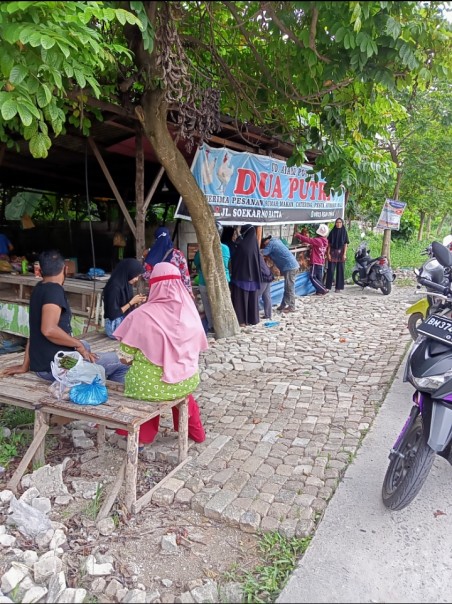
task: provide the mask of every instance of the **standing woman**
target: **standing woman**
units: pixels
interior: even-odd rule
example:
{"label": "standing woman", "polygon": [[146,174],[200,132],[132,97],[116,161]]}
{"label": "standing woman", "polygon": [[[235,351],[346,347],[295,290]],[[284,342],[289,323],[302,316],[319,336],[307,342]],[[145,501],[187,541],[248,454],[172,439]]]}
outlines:
{"label": "standing woman", "polygon": [[[127,364],[131,365],[125,377],[125,396],[152,402],[174,400],[188,395],[188,437],[197,442],[202,442],[206,439],[198,406],[192,394],[200,382],[198,365],[200,352],[207,349],[208,344],[199,314],[193,301],[183,284],[179,270],[167,261],[156,265],[151,275],[149,297],[146,303],[128,316],[115,332],[115,337],[121,342],[118,355]],[[159,428],[159,416],[140,425],[139,446],[153,442]],[[178,409],[172,408],[174,428],[178,430]],[[119,435],[127,432],[118,430]]]}
{"label": "standing woman", "polygon": [[344,289],[344,267],[346,259],[346,254],[349,241],[348,234],[342,219],[337,218],[335,224],[328,236],[328,242],[329,244],[327,253],[328,265],[325,287],[329,290],[331,289],[334,277],[336,271],[335,282],[335,291],[338,293]]}
{"label": "standing woman", "polygon": [[248,224],[241,227],[240,234],[235,242],[236,248],[231,258],[231,300],[240,326],[254,325],[259,323],[259,293],[262,283],[259,247],[254,226]]}
{"label": "standing woman", "polygon": [[174,248],[169,229],[163,226],[156,229],[154,234],[155,240],[153,245],[143,253],[145,268],[144,278],[149,279],[154,266],[158,263],[163,262],[169,262],[179,269],[183,283],[187,290],[194,299],[190,277],[190,273],[187,261],[182,251],[176,248]]}
{"label": "standing woman", "polygon": [[113,271],[103,291],[105,326],[105,331],[107,336],[114,339],[113,332],[135,306],[146,300],[146,296],[138,294],[134,295],[132,286],[137,282],[140,276],[144,271],[142,264],[137,260],[132,258],[128,258],[119,262]]}

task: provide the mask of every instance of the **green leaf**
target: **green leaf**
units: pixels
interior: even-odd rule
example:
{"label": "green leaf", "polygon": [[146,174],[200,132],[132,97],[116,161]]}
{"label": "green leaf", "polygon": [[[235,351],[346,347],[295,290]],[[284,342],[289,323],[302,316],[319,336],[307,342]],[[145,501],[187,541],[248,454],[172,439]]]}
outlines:
{"label": "green leaf", "polygon": [[9,75],[9,80],[12,84],[16,86],[21,83],[28,74],[28,71],[26,67],[22,65],[15,65],[11,70],[11,71]]}
{"label": "green leaf", "polygon": [[37,93],[36,97],[38,105],[42,108],[48,105],[52,99],[52,95],[47,85],[42,83]]}
{"label": "green leaf", "polygon": [[30,37],[29,42],[30,46],[35,47],[37,47],[41,45],[41,33],[39,32],[34,32]]}
{"label": "green leaf", "polygon": [[392,37],[395,41],[399,36],[401,31],[401,25],[393,18],[389,16],[386,25],[386,33]]}
{"label": "green leaf", "polygon": [[24,126],[30,126],[33,120],[33,116],[32,115],[26,106],[22,103],[18,102],[18,110],[19,116]]}
{"label": "green leaf", "polygon": [[30,140],[33,136],[37,134],[37,125],[36,121],[32,121],[32,123],[28,126],[24,127],[23,131],[25,140]]}
{"label": "green leaf", "polygon": [[10,99],[3,103],[3,104],[1,108],[1,114],[4,120],[8,121],[12,119],[16,116],[18,109],[17,103],[15,99]]}
{"label": "green leaf", "polygon": [[38,119],[38,120],[42,118],[42,115],[39,109],[31,102],[27,100],[23,99],[20,100],[21,104],[22,104],[27,107],[27,108],[34,117]]}
{"label": "green leaf", "polygon": [[63,68],[66,75],[69,78],[73,77],[74,73],[74,71],[72,65],[71,65],[65,61],[63,64]]}
{"label": "green leaf", "polygon": [[0,53],[0,68],[2,75],[6,78],[10,77],[9,76],[10,72],[14,65],[14,60],[12,56],[7,53]]}
{"label": "green leaf", "polygon": [[344,38],[347,32],[346,28],[344,27],[340,27],[335,34],[334,37],[337,43],[340,43]]}
{"label": "green leaf", "polygon": [[62,53],[64,54],[65,58],[68,58],[70,56],[70,52],[69,47],[65,44],[58,40],[57,43]]}
{"label": "green leaf", "polygon": [[74,73],[76,80],[78,84],[81,88],[85,88],[86,84],[86,80],[84,75],[82,71],[79,69],[74,69]]}
{"label": "green leaf", "polygon": [[48,155],[48,150],[51,146],[51,142],[50,138],[46,135],[41,133],[38,133],[30,139],[29,147],[31,153],[34,158],[46,158]]}
{"label": "green leaf", "polygon": [[41,38],[41,45],[47,50],[51,48],[55,45],[55,40],[54,40],[50,37],[46,35],[43,35]]}

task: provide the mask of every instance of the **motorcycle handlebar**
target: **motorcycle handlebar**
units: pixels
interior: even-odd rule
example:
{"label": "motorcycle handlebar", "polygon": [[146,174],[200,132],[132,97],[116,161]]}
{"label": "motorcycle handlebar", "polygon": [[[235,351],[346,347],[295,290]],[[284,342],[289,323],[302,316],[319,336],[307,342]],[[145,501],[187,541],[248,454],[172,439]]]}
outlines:
{"label": "motorcycle handlebar", "polygon": [[424,286],[428,289],[432,291],[435,291],[441,294],[446,295],[450,292],[450,288],[449,287],[445,287],[432,281],[431,280],[420,277],[417,282]]}

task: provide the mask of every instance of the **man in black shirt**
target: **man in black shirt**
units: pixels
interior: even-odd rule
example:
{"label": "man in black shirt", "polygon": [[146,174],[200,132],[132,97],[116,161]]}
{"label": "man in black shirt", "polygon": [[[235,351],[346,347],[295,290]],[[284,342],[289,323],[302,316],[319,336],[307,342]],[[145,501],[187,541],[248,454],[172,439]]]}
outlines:
{"label": "man in black shirt", "polygon": [[63,286],[67,270],[65,264],[64,259],[58,251],[45,251],[39,257],[42,281],[35,286],[30,298],[29,313],[29,327],[30,335],[25,351],[23,364],[6,368],[3,372],[6,376],[34,371],[38,376],[48,380],[54,380],[51,370],[51,362],[58,351],[78,351],[86,361],[97,363],[105,368],[107,379],[123,383],[128,367],[121,363],[116,353],[104,353],[98,356],[92,353],[86,343],[72,336],[71,323],[72,313]]}

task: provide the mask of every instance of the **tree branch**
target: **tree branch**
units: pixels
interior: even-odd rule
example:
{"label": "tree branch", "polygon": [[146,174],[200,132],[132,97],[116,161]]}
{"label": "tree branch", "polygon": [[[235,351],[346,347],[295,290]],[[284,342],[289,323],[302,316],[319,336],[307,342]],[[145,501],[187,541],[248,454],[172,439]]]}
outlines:
{"label": "tree branch", "polygon": [[321,61],[329,64],[331,61],[329,58],[319,53],[316,48],[316,31],[319,12],[317,7],[313,7],[312,12],[312,16],[310,28],[309,47]]}

